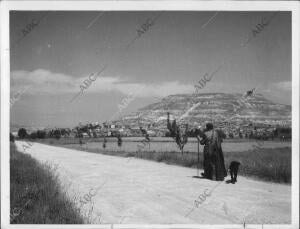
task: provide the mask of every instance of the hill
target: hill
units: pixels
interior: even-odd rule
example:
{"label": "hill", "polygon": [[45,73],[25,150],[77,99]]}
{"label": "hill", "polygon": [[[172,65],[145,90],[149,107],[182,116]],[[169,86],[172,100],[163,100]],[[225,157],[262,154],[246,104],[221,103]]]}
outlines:
{"label": "hill", "polygon": [[209,121],[219,125],[229,122],[233,124],[247,124],[252,123],[272,125],[289,126],[291,125],[291,106],[281,104],[277,104],[267,99],[261,94],[256,94],[247,97],[241,94],[211,93],[206,93],[204,94],[187,94],[171,95],[164,98],[159,102],[154,103],[141,108],[137,112],[124,116],[119,119],[114,121],[114,123],[118,124],[134,126],[145,126],[149,125],[166,127],[165,123],[167,116],[167,112],[170,112],[172,118],[174,118],[181,123],[187,123],[193,126],[197,126]]}

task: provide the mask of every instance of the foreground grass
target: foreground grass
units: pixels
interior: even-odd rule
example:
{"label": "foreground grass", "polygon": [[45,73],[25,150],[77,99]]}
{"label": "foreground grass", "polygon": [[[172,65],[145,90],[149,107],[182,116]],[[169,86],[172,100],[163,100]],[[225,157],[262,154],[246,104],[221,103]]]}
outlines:
{"label": "foreground grass", "polygon": [[[224,152],[225,165],[228,169],[231,161],[238,161],[242,164],[239,169],[239,175],[247,176],[266,181],[281,183],[291,183],[291,147],[286,147],[282,148],[262,148],[239,152]],[[146,151],[127,152],[121,151],[109,151],[101,149],[87,148],[87,152],[99,153],[107,155],[126,157],[133,157],[171,164],[193,168],[197,168],[198,162],[198,156],[196,152],[185,152],[183,155],[179,152],[168,152]],[[85,150],[85,146],[81,147],[75,144],[73,145],[67,145],[63,147],[79,150]],[[199,168],[203,169],[203,155],[201,151],[200,158]]]}
{"label": "foreground grass", "polygon": [[10,202],[11,206],[10,215],[10,222],[13,224],[80,224],[84,223],[83,219],[78,213],[74,204],[69,201],[64,193],[60,192],[60,186],[52,167],[46,164],[41,164],[29,155],[17,151],[15,145],[11,143],[10,150]]}

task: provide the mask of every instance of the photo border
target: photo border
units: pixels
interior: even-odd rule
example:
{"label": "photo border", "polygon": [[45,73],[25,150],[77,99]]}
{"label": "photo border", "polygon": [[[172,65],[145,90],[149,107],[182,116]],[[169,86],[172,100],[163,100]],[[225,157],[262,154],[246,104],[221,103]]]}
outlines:
{"label": "photo border", "polygon": [[[30,11],[40,11],[44,10],[63,11],[117,11],[211,11],[292,11],[292,49],[292,117],[292,182],[291,186],[292,194],[291,196],[292,218],[291,224],[263,224],[263,228],[293,228],[291,229],[299,228],[299,50],[299,2],[295,1],[275,1],[261,2],[245,1],[241,2],[227,1],[202,2],[190,1],[165,1],[161,2],[155,1],[144,1],[140,2],[134,1],[104,1],[100,2],[90,1],[44,1],[40,2],[36,1],[6,1],[0,2],[1,24],[1,128],[1,228],[88,228],[229,228],[244,228],[241,224],[208,225],[198,224],[103,224],[93,225],[81,224],[75,225],[53,224],[49,225],[39,224],[9,224],[10,200],[9,141],[10,117],[10,108],[9,104],[10,90],[9,27],[9,11],[15,10]],[[247,224],[245,228],[256,228],[262,228],[262,224]]]}

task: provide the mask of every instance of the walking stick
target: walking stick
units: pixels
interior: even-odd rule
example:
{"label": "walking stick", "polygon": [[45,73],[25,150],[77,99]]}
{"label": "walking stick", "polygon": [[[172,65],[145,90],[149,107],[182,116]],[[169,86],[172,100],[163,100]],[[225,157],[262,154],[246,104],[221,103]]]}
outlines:
{"label": "walking stick", "polygon": [[199,143],[200,145],[199,139],[197,136],[197,149],[198,153],[197,164],[197,175],[199,178],[199,163],[200,157],[199,152],[200,154],[199,147]]}
{"label": "walking stick", "polygon": [[198,157],[197,160],[198,158],[197,163],[197,176],[199,176],[199,171],[200,157],[200,140],[201,142],[200,136],[204,133],[200,132],[201,135],[198,135],[196,136],[198,145],[197,144],[198,148],[197,146],[198,152]]}

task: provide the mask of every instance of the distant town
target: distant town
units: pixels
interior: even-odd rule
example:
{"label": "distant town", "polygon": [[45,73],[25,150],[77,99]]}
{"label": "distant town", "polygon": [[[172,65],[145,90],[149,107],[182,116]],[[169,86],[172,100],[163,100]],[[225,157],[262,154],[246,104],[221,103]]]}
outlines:
{"label": "distant town", "polygon": [[[105,122],[101,124],[98,122],[84,124],[80,123],[73,128],[43,128],[39,129],[23,128],[15,129],[11,134],[16,138],[20,137],[20,133],[20,129],[24,129],[26,133],[21,134],[21,136],[32,139],[41,138],[88,138],[111,137],[142,137],[146,134],[151,137],[170,137],[170,133],[167,127],[167,123],[166,119],[159,122],[159,123],[143,125],[126,125],[119,121]],[[291,127],[287,122],[274,124],[264,123],[236,123],[224,121],[216,124],[216,128],[222,130],[226,136],[227,139],[238,138],[258,139],[267,140],[272,140],[275,138],[286,140],[291,138]],[[188,137],[195,137],[194,131],[200,126],[196,125],[191,126],[183,122],[180,126],[183,128],[187,125],[187,133]]]}

